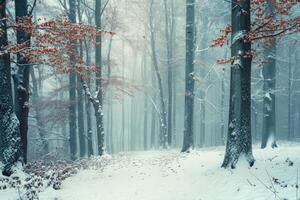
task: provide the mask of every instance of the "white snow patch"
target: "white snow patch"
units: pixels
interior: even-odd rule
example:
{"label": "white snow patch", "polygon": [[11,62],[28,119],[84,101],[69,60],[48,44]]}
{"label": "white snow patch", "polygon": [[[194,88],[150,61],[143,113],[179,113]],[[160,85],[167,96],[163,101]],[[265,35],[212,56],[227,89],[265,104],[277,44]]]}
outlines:
{"label": "white snow patch", "polygon": [[[300,166],[300,158],[299,156],[300,148],[299,144],[293,143],[280,143],[280,147],[276,149],[269,148],[262,150],[257,146],[254,147],[254,154],[256,161],[254,167],[250,168],[246,162],[239,162],[236,170],[227,170],[220,168],[224,155],[224,147],[210,148],[195,150],[190,153],[180,153],[176,150],[121,153],[112,157],[109,164],[104,167],[81,171],[76,175],[64,181],[61,190],[56,190],[49,188],[40,194],[40,200],[81,200],[85,199],[92,200],[250,200],[295,199],[297,170]],[[272,189],[274,187],[279,198],[275,198],[273,193],[262,184],[264,184]],[[0,199],[7,199],[3,197],[3,191],[0,191]]]}

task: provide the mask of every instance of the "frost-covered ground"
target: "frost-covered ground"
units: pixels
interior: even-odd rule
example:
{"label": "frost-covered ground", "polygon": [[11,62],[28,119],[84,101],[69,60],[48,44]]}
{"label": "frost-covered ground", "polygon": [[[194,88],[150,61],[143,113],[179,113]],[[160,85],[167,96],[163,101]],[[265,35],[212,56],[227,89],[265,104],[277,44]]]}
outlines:
{"label": "frost-covered ground", "polygon": [[[181,154],[174,150],[168,151],[154,151],[119,154],[111,158],[106,158],[107,163],[103,166],[93,166],[92,169],[84,170],[80,170],[78,174],[65,180],[62,185],[61,190],[55,190],[51,187],[47,188],[39,195],[41,200],[262,200],[283,199],[296,200],[297,190],[297,170],[300,165],[300,145],[288,143],[280,145],[278,149],[268,149],[264,150],[254,147],[254,154],[256,161],[254,167],[250,168],[244,163],[240,163],[237,169],[233,170],[225,170],[220,168],[224,153],[224,148],[212,148],[200,150],[196,150],[189,154]],[[14,190],[10,190],[3,192],[0,191],[0,200],[10,199],[15,200],[17,195]]]}

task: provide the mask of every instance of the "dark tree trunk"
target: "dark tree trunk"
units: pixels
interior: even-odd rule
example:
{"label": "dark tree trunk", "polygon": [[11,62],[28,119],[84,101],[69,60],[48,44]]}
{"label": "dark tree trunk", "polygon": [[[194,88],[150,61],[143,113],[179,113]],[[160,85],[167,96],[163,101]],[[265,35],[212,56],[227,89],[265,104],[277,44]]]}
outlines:
{"label": "dark tree trunk", "polygon": [[[82,82],[81,83],[80,78],[81,77],[77,76],[77,107],[78,119],[77,117],[78,123],[78,132],[79,138],[80,152],[80,156],[81,158],[86,156],[87,155],[86,142],[85,128],[84,117],[84,98]],[[81,1],[77,0],[77,12],[79,23],[83,22],[82,21],[81,9],[80,2]],[[83,59],[83,42],[80,41],[79,44],[79,54],[82,61]]]}
{"label": "dark tree trunk", "polygon": [[[76,119],[77,121],[76,114],[76,74],[74,73],[70,73],[69,78],[69,107],[69,127],[70,147],[70,156],[72,160],[74,160],[78,157],[77,153],[79,153],[77,149],[77,126]],[[69,0],[69,19],[71,23],[76,23],[76,0]],[[70,50],[72,52],[69,56],[70,63],[75,63],[76,61],[75,55],[76,49],[75,47],[76,41],[71,41],[73,45],[72,46]],[[74,67],[76,66],[72,66],[70,67]]]}
{"label": "dark tree trunk", "polygon": [[[264,56],[267,62],[263,67],[263,72],[264,84],[263,88],[264,92],[263,103],[263,122],[262,139],[261,148],[265,148],[269,142],[272,148],[277,146],[275,141],[276,129],[276,117],[275,98],[276,76],[276,59],[275,61],[276,53],[276,38],[274,38],[272,44],[264,49]],[[272,15],[274,11],[274,6],[271,0],[266,1],[266,15]]]}
{"label": "dark tree trunk", "polygon": [[251,68],[252,56],[245,56],[246,53],[251,51],[251,42],[244,39],[246,35],[250,30],[250,0],[241,1],[233,0],[232,3],[232,33],[231,56],[236,58],[231,67],[230,96],[229,119],[227,142],[225,155],[222,167],[226,168],[228,167],[235,168],[238,161],[241,156],[245,156],[251,167],[254,163],[254,159],[252,153],[251,123]]}
{"label": "dark tree trunk", "polygon": [[[26,164],[27,160],[27,136],[28,128],[29,98],[29,84],[30,66],[27,59],[25,55],[19,53],[17,56],[17,61],[18,67],[16,88],[15,99],[16,103],[15,104],[15,109],[16,115],[19,120],[20,124],[20,130],[22,150],[22,156]],[[28,8],[28,4],[27,0],[15,0],[15,9],[16,23],[21,22],[25,20],[28,20],[27,16],[29,16],[27,9]],[[28,48],[30,45],[30,41],[31,35],[21,28],[17,30],[17,44],[25,44]]]}
{"label": "dark tree trunk", "polygon": [[160,102],[161,106],[160,119],[160,146],[164,148],[168,147],[167,146],[168,137],[167,128],[167,116],[165,102],[163,88],[162,78],[159,70],[157,57],[156,52],[155,32],[154,28],[153,15],[153,0],[151,0],[150,5],[150,29],[151,45],[152,59],[156,77],[158,82],[159,94]]}
{"label": "dark tree trunk", "polygon": [[[104,133],[103,112],[103,91],[101,79],[102,77],[102,52],[101,43],[102,39],[101,34],[96,37],[95,53],[96,73],[96,84],[97,100],[95,104],[93,104],[95,113],[97,128],[98,149],[98,153],[101,157],[103,155],[105,150],[104,141]],[[95,21],[96,27],[98,31],[101,31],[101,8],[102,8],[101,4],[101,0],[96,0],[95,7]]]}
{"label": "dark tree trunk", "polygon": [[[80,157],[85,157],[86,155],[86,139],[84,121],[84,96],[82,88],[82,82],[80,81],[80,77],[78,77],[77,86],[77,100],[78,118],[78,131],[79,137],[80,153]],[[82,48],[81,46],[80,52],[81,52],[82,52]],[[83,56],[82,53],[80,53],[81,55],[82,56]]]}
{"label": "dark tree trunk", "polygon": [[[87,94],[85,94],[86,98],[85,106],[86,114],[86,121],[87,129],[86,127],[87,133],[86,132],[87,138],[87,143],[88,147],[87,148],[89,157],[93,155],[94,154],[93,147],[93,133],[92,126],[91,109],[91,102]],[[86,62],[87,66],[90,66],[90,49],[85,39]],[[90,80],[87,80],[86,85],[87,88],[90,88]],[[91,76],[91,74],[92,73],[88,72],[88,76]]]}
{"label": "dark tree trunk", "polygon": [[[85,100],[86,122],[87,129],[86,127],[87,134],[86,132],[87,138],[87,145],[88,155],[89,157],[93,155],[94,155],[93,144],[94,137],[93,136],[92,122],[91,111],[91,101],[90,97],[86,92],[88,88],[91,88],[91,81],[89,80],[87,80],[85,84],[83,79],[80,81],[84,84],[83,87],[85,91],[85,96],[86,96]],[[88,43],[87,40],[87,38],[85,38],[84,42],[86,58],[86,62],[87,66],[90,66],[91,64],[91,48]],[[88,24],[92,25],[92,19],[93,21],[91,14],[90,14],[88,15],[87,16]],[[88,72],[87,75],[90,76],[91,76],[91,72]],[[80,1],[82,0],[78,0],[78,2]]]}
{"label": "dark tree trunk", "polygon": [[167,124],[168,124],[167,130],[168,140],[168,146],[171,146],[172,142],[172,108],[173,102],[172,104],[173,98],[173,85],[172,87],[173,80],[172,82],[173,76],[173,68],[171,64],[172,55],[172,51],[173,27],[173,21],[172,23],[173,18],[170,19],[170,14],[167,2],[167,0],[164,0],[165,18],[165,32],[166,40],[167,58],[168,86],[168,120]]}
{"label": "dark tree trunk", "polygon": [[194,70],[195,48],[195,0],[187,0],[186,3],[186,59],[186,66],[185,77],[186,81],[185,92],[185,102],[184,125],[184,139],[183,143],[182,152],[189,152],[190,148],[192,148],[194,144],[193,137],[193,126],[194,104]]}
{"label": "dark tree trunk", "polygon": [[[19,123],[17,118],[14,112],[13,106],[13,102],[11,80],[10,54],[5,53],[0,55],[0,103],[0,128],[1,132],[0,137],[0,160],[4,165],[2,172],[4,175],[9,176],[12,174],[11,168],[18,160],[20,156],[21,152],[20,140]],[[0,35],[0,50],[3,51],[2,47],[6,47],[8,44],[7,36],[6,13],[6,0],[0,0],[0,21],[1,19],[0,27],[2,31]]]}

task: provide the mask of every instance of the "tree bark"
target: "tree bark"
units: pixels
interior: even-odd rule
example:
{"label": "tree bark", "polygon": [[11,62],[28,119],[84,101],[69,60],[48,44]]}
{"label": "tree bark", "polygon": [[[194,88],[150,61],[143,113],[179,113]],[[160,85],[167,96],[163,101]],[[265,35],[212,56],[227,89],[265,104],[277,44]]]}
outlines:
{"label": "tree bark", "polygon": [[[15,99],[16,103],[15,104],[15,112],[18,119],[20,123],[20,130],[22,150],[22,156],[26,164],[27,160],[27,146],[28,138],[27,140],[28,125],[29,103],[29,84],[30,66],[27,59],[26,55],[19,53],[17,56],[17,63],[18,67],[16,88]],[[27,0],[15,0],[15,10],[16,22],[19,23],[25,20],[29,20],[28,16],[30,15],[27,10],[28,6]],[[31,38],[30,34],[21,28],[17,29],[17,44],[23,44],[27,47],[29,47]]]}
{"label": "tree bark", "polygon": [[247,52],[251,52],[251,42],[245,39],[250,30],[250,0],[241,1],[237,0],[232,0],[232,31],[231,52],[231,56],[235,58],[235,60],[232,64],[231,69],[230,92],[229,120],[227,142],[225,155],[222,167],[226,168],[228,167],[235,168],[238,161],[241,156],[244,156],[251,167],[254,163],[254,159],[252,153],[251,123],[251,68],[252,56],[245,56]]}
{"label": "tree bark", "polygon": [[[77,153],[79,153],[77,149],[77,126],[76,119],[77,121],[76,114],[76,74],[74,73],[70,73],[69,78],[69,107],[69,127],[70,147],[70,156],[72,160],[74,160],[78,157]],[[76,23],[76,0],[69,0],[69,19],[71,23]],[[69,55],[69,59],[72,66],[71,67],[75,68],[74,64],[76,61],[75,55],[76,51],[75,45],[77,41],[71,41],[72,45],[73,46],[69,49],[73,52]]]}
{"label": "tree bark", "polygon": [[[103,155],[105,151],[104,140],[104,133],[103,112],[103,91],[101,79],[102,77],[102,50],[101,45],[102,39],[101,34],[97,35],[96,39],[95,52],[96,73],[96,82],[97,100],[96,104],[94,104],[93,103],[95,112],[97,128],[98,149],[98,153],[101,157]],[[95,17],[96,29],[101,32],[101,8],[102,8],[101,4],[101,0],[96,0],[95,7]]]}
{"label": "tree bark", "polygon": [[[84,118],[84,97],[82,83],[80,80],[80,76],[77,76],[77,108],[78,118],[77,116],[78,124],[79,146],[80,146],[80,157],[82,158],[86,156],[87,154],[86,141],[87,135],[86,137]],[[80,24],[82,21],[81,9],[81,5],[79,0],[77,0],[77,10],[78,20]],[[77,43],[79,42],[79,55],[82,61],[83,59],[83,42],[79,41],[77,41]]]}
{"label": "tree bark", "polygon": [[186,3],[186,60],[185,78],[186,80],[185,93],[185,101],[184,124],[184,139],[183,143],[182,152],[189,152],[190,148],[192,148],[194,144],[193,137],[193,126],[194,104],[194,70],[195,48],[195,0],[187,0]]}
{"label": "tree bark", "polygon": [[[20,141],[21,141],[19,128],[19,122],[14,112],[13,106],[13,102],[11,80],[11,76],[10,55],[7,53],[5,53],[0,55],[0,104],[0,128],[1,132],[0,137],[0,160],[4,165],[2,172],[3,175],[10,176],[12,173],[11,167],[17,162],[21,154],[21,150]],[[7,32],[6,15],[6,0],[0,0],[0,21],[1,19],[0,27],[2,31],[0,35],[0,44],[1,52],[5,50],[1,48],[8,46]]]}
{"label": "tree bark", "polygon": [[153,16],[153,0],[151,0],[150,3],[150,29],[151,45],[152,59],[156,77],[158,82],[159,94],[160,102],[161,106],[160,119],[160,146],[164,148],[168,147],[167,146],[167,136],[168,138],[167,131],[167,116],[165,103],[162,79],[161,75],[159,70],[157,57],[156,50],[155,34]]}
{"label": "tree bark", "polygon": [[173,89],[172,82],[173,76],[173,68],[171,64],[172,56],[173,52],[172,51],[173,28],[173,21],[172,23],[173,18],[169,19],[171,18],[169,17],[171,13],[169,11],[167,0],[164,0],[165,18],[165,35],[166,41],[167,59],[167,63],[168,89],[168,120],[167,124],[168,124],[167,130],[167,134],[168,138],[167,137],[168,142],[168,146],[171,146],[172,142],[172,113]]}

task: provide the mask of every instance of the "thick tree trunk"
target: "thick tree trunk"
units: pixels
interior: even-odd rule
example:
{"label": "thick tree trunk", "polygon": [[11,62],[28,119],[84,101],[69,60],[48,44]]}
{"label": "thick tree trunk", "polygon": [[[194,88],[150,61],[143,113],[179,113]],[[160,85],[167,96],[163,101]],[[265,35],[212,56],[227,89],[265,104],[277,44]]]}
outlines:
{"label": "thick tree trunk", "polygon": [[[101,45],[102,39],[101,34],[96,37],[96,42],[95,49],[96,49],[95,53],[96,73],[96,78],[97,76],[96,82],[97,98],[97,102],[94,106],[97,128],[98,149],[98,153],[101,157],[103,155],[105,150],[104,141],[104,133],[103,112],[103,90],[101,81],[102,75],[102,50]],[[95,7],[95,21],[97,30],[100,31],[102,27],[101,26],[101,8],[102,8],[101,4],[101,0],[96,0]]]}
{"label": "thick tree trunk", "polygon": [[167,146],[168,137],[167,128],[167,116],[165,102],[162,82],[162,78],[159,70],[157,57],[156,52],[155,32],[154,28],[153,15],[153,0],[151,0],[150,5],[150,29],[151,45],[152,59],[155,72],[158,83],[159,93],[160,102],[161,106],[160,119],[160,146],[164,148],[168,147]]}
{"label": "thick tree trunk", "polygon": [[[276,38],[272,38],[275,40],[269,46],[264,48],[264,56],[267,62],[263,67],[263,72],[264,84],[263,88],[264,92],[263,103],[263,122],[262,139],[261,148],[265,148],[268,144],[273,148],[277,146],[275,138],[276,132],[276,117],[275,98],[276,76],[276,59],[275,61],[276,53]],[[271,0],[266,1],[266,14],[269,15],[273,14],[274,9],[273,6],[274,6]]]}
{"label": "thick tree trunk", "polygon": [[[0,137],[0,160],[4,165],[2,172],[5,176],[10,176],[12,172],[11,168],[18,160],[21,154],[21,150],[20,141],[21,141],[19,129],[19,122],[14,112],[13,106],[13,102],[11,80],[10,55],[6,53],[0,55],[0,103],[0,128],[1,132]],[[0,27],[2,31],[0,37],[0,50],[3,51],[5,50],[1,48],[8,46],[7,34],[6,15],[6,0],[0,0],[0,21],[1,19]]]}
{"label": "thick tree trunk", "polygon": [[251,167],[254,163],[254,159],[252,153],[251,123],[251,68],[252,56],[245,56],[247,52],[251,52],[251,42],[246,40],[245,38],[250,29],[250,0],[241,1],[233,0],[232,3],[232,27],[231,56],[237,58],[232,64],[231,71],[230,94],[229,120],[227,142],[225,155],[222,167],[226,168],[228,167],[235,168],[238,161],[241,156],[245,156]]}
{"label": "thick tree trunk", "polygon": [[183,143],[182,152],[189,152],[190,148],[192,148],[194,144],[193,137],[193,126],[194,104],[194,70],[195,48],[195,0],[187,0],[186,3],[186,59],[186,66],[185,77],[186,81],[185,92],[185,102],[184,125],[184,139]]}
{"label": "thick tree trunk", "polygon": [[[76,74],[74,73],[70,73],[69,78],[69,107],[69,127],[70,147],[70,156],[72,160],[74,160],[78,157],[77,153],[77,126],[76,119],[77,121],[76,114]],[[76,0],[69,0],[69,19],[71,23],[76,23]],[[73,46],[70,50],[73,52],[69,56],[70,63],[75,63],[76,60],[75,55],[76,50]],[[75,45],[76,41],[70,41]],[[76,66],[71,66],[74,67]]]}
{"label": "thick tree trunk", "polygon": [[[15,109],[16,115],[20,123],[20,130],[22,150],[22,156],[26,164],[27,160],[27,140],[28,124],[29,102],[29,84],[30,66],[27,59],[24,55],[20,53],[17,56],[18,69],[17,76],[17,84],[15,85],[16,89],[15,98],[16,103],[15,104]],[[27,10],[28,6],[27,0],[15,0],[15,9],[16,23],[24,21],[27,16],[29,15]],[[30,45],[30,40],[31,36],[24,30],[21,28],[17,30],[17,44],[25,44],[28,48]]]}

